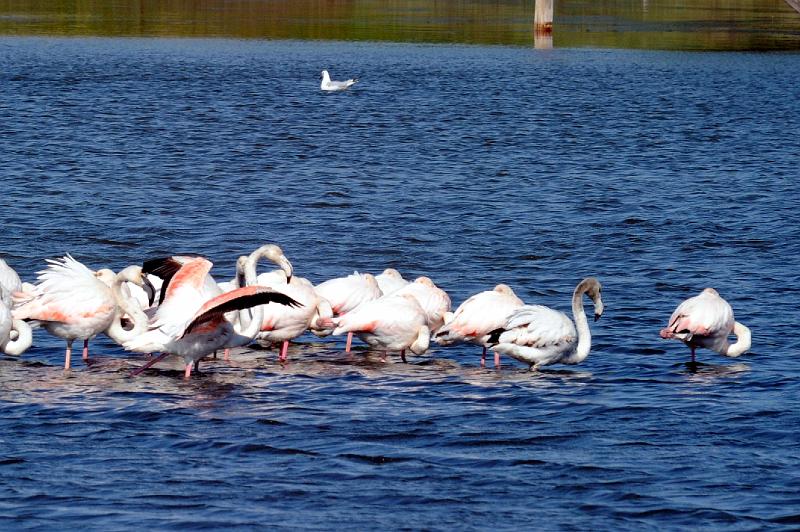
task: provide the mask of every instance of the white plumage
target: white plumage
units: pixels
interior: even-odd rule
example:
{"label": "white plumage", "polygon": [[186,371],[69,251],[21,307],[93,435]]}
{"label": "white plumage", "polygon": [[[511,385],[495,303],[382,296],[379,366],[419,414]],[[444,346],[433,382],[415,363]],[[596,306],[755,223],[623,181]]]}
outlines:
{"label": "white plumage", "polygon": [[[751,345],[751,332],[747,327],[735,321],[732,306],[712,288],[706,288],[698,295],[687,299],[681,303],[671,315],[668,326],[660,331],[660,336],[665,339],[674,338],[682,341],[690,347],[693,361],[695,361],[695,351],[697,347],[703,347],[730,357],[736,357],[747,351]],[[737,336],[737,343],[729,344],[728,337],[731,333]]]}
{"label": "white plumage", "polygon": [[515,310],[508,318],[503,327],[493,332],[488,340],[492,343],[497,343],[493,347],[497,353],[505,354],[530,365],[532,369],[557,363],[566,364],[578,364],[587,357],[591,346],[591,334],[583,307],[582,296],[587,293],[595,305],[595,320],[599,319],[603,311],[600,282],[593,278],[587,278],[580,282],[573,292],[572,306],[575,323],[565,313],[540,305],[525,305]]}
{"label": "white plumage", "polygon": [[322,81],[320,86],[321,90],[332,92],[345,90],[358,82],[358,78],[352,78],[345,81],[335,81],[331,80],[329,72],[326,69],[321,72]]}

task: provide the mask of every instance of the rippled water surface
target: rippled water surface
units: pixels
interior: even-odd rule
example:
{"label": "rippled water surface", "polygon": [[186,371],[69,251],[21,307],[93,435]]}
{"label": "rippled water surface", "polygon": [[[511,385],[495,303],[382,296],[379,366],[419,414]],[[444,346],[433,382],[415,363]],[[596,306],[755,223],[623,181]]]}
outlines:
{"label": "rippled water surface", "polygon": [[[314,280],[394,266],[407,276],[429,275],[459,303],[472,293],[508,282],[524,300],[568,310],[572,289],[583,276],[596,275],[604,284],[605,315],[594,325],[592,353],[581,366],[554,366],[536,375],[510,359],[498,370],[479,368],[479,350],[468,346],[437,348],[407,364],[367,353],[362,344],[348,358],[341,338],[301,337],[284,367],[269,350],[237,350],[231,363],[208,361],[202,375],[185,383],[178,371],[153,371],[131,380],[130,368],[144,359],[126,353],[104,337],[93,341],[91,363],[63,373],[63,343],[40,330],[23,358],[0,357],[0,527],[7,528],[172,529],[198,528],[513,529],[655,528],[756,529],[800,526],[798,300],[800,71],[798,54],[706,54],[452,46],[205,40],[0,39],[0,253],[29,281],[49,258],[68,251],[92,267],[120,268],[158,254],[199,251],[214,261],[217,278],[230,278],[236,257],[269,240],[282,246],[299,274]],[[699,350],[700,367],[687,368],[688,348],[657,336],[676,303],[708,286],[716,287],[753,332],[753,352],[736,360]],[[338,78],[358,74],[362,82],[345,94],[322,94],[317,87],[322,67]]]}

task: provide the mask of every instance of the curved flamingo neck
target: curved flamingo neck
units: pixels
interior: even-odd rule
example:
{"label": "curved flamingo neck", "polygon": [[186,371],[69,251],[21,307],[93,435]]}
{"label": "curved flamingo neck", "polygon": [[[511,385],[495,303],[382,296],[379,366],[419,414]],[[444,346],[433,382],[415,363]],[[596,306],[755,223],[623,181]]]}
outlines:
{"label": "curved flamingo neck", "polygon": [[751,346],[751,332],[749,328],[738,322],[734,322],[733,333],[738,340],[732,344],[726,344],[721,352],[721,354],[731,357],[737,357],[749,350]]}
{"label": "curved flamingo neck", "polygon": [[586,290],[581,284],[574,290],[572,301],[572,306],[573,316],[578,335],[578,343],[575,349],[575,353],[572,359],[576,363],[583,361],[589,354],[591,347],[591,333],[584,309],[582,297]]}
{"label": "curved flamingo neck", "polygon": [[30,326],[24,321],[16,319],[12,321],[12,332],[17,331],[17,337],[14,341],[10,339],[0,346],[0,348],[5,354],[15,356],[20,355],[26,351],[32,344],[32,331]]}
{"label": "curved flamingo neck", "polygon": [[[134,281],[121,272],[115,279],[111,289],[116,305],[116,309],[114,318],[111,324],[104,333],[120,345],[142,334],[147,331],[148,318],[137,303],[132,303],[132,298],[125,295],[122,291],[122,283],[129,281]],[[125,314],[129,316],[133,322],[133,327],[129,330],[122,328],[122,319]]]}

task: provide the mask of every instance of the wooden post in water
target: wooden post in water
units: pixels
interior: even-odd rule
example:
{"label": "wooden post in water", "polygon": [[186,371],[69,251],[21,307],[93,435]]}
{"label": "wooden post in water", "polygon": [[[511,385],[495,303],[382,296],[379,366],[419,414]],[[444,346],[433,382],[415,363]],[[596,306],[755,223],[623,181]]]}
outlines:
{"label": "wooden post in water", "polygon": [[535,0],[534,25],[534,40],[535,48],[552,48],[553,14],[553,8],[554,0]]}

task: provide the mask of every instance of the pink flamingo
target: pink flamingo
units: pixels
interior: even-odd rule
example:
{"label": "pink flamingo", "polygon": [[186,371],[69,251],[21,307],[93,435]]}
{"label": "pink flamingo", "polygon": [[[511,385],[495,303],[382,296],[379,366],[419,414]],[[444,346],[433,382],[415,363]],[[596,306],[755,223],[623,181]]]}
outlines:
{"label": "pink flamingo", "polygon": [[[262,306],[263,316],[257,340],[266,344],[281,343],[279,360],[286,361],[289,341],[301,335],[308,329],[314,327],[320,315],[325,316],[325,309],[330,309],[330,305],[324,306],[322,299],[315,291],[312,283],[306,279],[292,275],[292,266],[279,247],[271,243],[257,249],[244,260],[242,275],[237,272],[237,278],[244,278],[249,285],[264,286],[286,295],[299,302],[302,306],[295,307],[273,303]],[[280,269],[256,275],[256,265],[260,258],[266,258],[278,265]],[[331,317],[332,313],[326,317]]]}
{"label": "pink flamingo", "polygon": [[[315,290],[319,295],[330,303],[334,316],[343,316],[365,302],[377,299],[383,295],[374,276],[368,273],[364,274],[355,272],[349,276],[331,279],[316,286]],[[349,331],[345,351],[350,352],[353,334]]]}
{"label": "pink flamingo", "polygon": [[444,323],[445,318],[451,307],[451,302],[450,298],[446,292],[436,286],[430,278],[423,276],[417,278],[414,282],[409,283],[392,293],[392,295],[400,295],[409,294],[416,298],[425,313],[428,328],[435,333]]}
{"label": "pink flamingo", "polygon": [[[692,363],[695,363],[695,351],[697,347],[703,347],[729,357],[737,357],[746,352],[751,346],[751,332],[749,328],[734,320],[733,310],[728,302],[719,296],[718,292],[712,288],[705,288],[699,295],[687,299],[678,306],[670,318],[668,326],[660,330],[660,336],[665,339],[673,338],[682,341],[691,349]],[[729,344],[728,337],[732,333],[738,340],[733,344]]]}
{"label": "pink flamingo", "polygon": [[[221,348],[244,345],[252,340],[258,332],[262,317],[260,306],[272,302],[288,305],[299,305],[291,298],[265,287],[249,286],[235,289],[229,292],[208,299],[205,287],[212,265],[207,259],[197,257],[186,260],[171,278],[162,303],[151,320],[148,331],[125,343],[123,347],[128,350],[147,353],[161,351],[162,355],[154,358],[133,374],[137,374],[156,363],[169,354],[183,356],[185,365],[184,378],[190,378],[193,367],[197,368],[202,358]],[[252,308],[252,318],[242,331],[225,318],[225,313]]]}
{"label": "pink flamingo", "polygon": [[355,333],[368,345],[384,349],[388,354],[388,350],[400,350],[402,361],[406,363],[405,350],[409,349],[416,354],[422,354],[429,348],[430,331],[426,324],[425,312],[413,295],[391,295],[364,302],[353,310],[332,320],[337,326],[332,334]]}
{"label": "pink flamingo", "polygon": [[115,316],[116,304],[109,285],[113,281],[114,275],[110,270],[105,269],[94,272],[68,254],[60,259],[48,259],[49,267],[37,274],[38,283],[33,287],[33,292],[17,293],[14,297],[15,307],[12,312],[13,318],[21,320],[35,320],[51,334],[66,340],[65,369],[70,369],[72,344],[75,339],[84,339],[83,361],[88,360],[88,341],[108,327]]}
{"label": "pink flamingo", "polygon": [[[483,346],[481,361],[481,367],[485,366],[485,361],[489,336],[492,331],[503,326],[508,316],[516,309],[524,305],[523,301],[519,299],[510,287],[504,284],[498,284],[493,290],[481,292],[472,296],[463,302],[439,330],[434,334],[434,341],[441,345],[449,345],[461,342],[468,342]],[[495,352],[495,366],[500,365],[499,354]]]}

